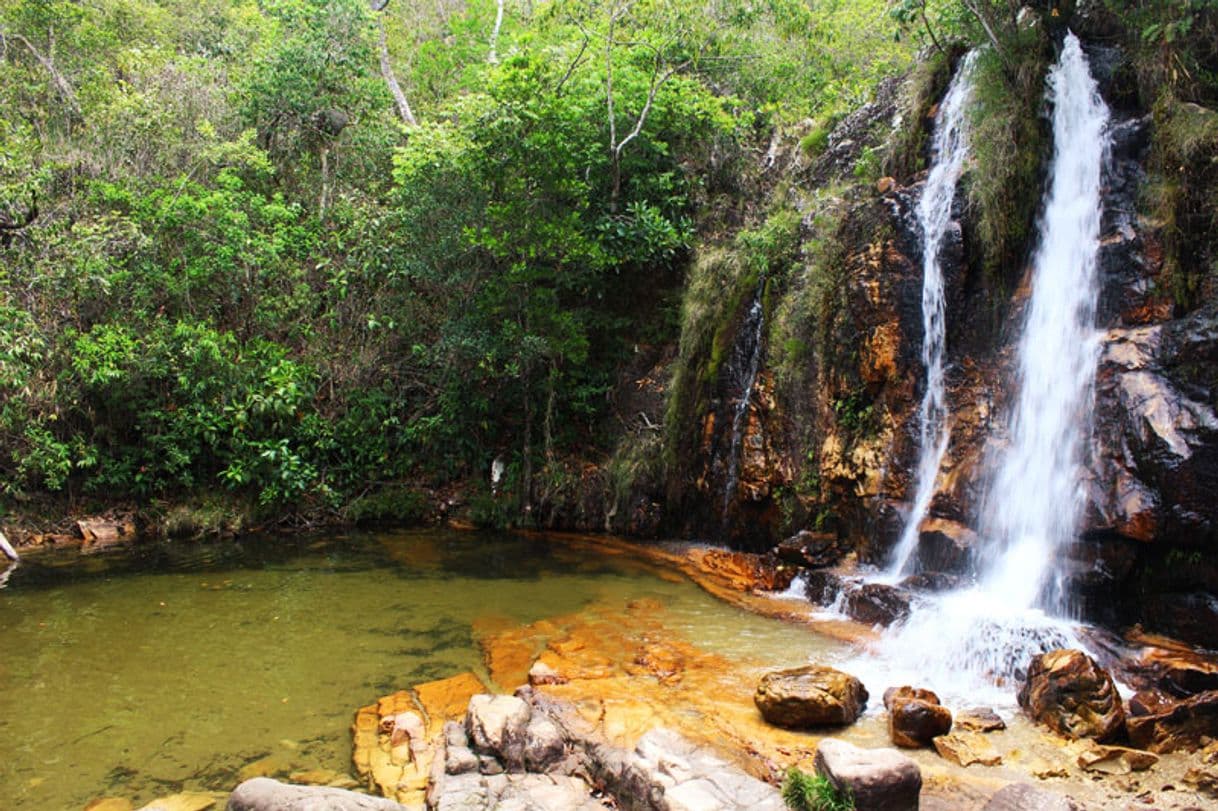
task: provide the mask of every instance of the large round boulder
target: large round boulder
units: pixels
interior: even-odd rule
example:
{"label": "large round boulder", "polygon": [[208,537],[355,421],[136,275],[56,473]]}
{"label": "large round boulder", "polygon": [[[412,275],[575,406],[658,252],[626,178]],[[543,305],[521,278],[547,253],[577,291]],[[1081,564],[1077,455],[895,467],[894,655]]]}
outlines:
{"label": "large round boulder", "polygon": [[1122,702],[1111,676],[1086,654],[1079,650],[1061,649],[1038,655],[1033,658],[1025,680],[1018,693],[1019,704],[1032,719],[1067,737],[1108,741],[1119,735],[1124,727],[1125,720]]}
{"label": "large round boulder", "polygon": [[767,723],[791,729],[804,729],[827,726],[838,726],[853,723],[865,708],[869,693],[858,679],[844,672],[826,666],[809,665],[802,667],[773,672],[765,675],[761,680],[753,699]]}

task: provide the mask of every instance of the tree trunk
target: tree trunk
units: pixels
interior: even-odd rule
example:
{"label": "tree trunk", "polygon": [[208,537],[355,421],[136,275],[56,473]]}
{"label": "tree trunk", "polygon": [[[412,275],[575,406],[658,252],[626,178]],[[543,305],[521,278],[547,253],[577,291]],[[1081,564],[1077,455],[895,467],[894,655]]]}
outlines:
{"label": "tree trunk", "polygon": [[404,94],[393,70],[387,46],[386,33],[383,20],[378,17],[378,45],[380,68],[384,79],[395,101],[399,116],[405,124],[412,127],[417,126],[417,121]]}
{"label": "tree trunk", "polygon": [[497,11],[496,18],[490,41],[490,48],[487,61],[492,64],[498,63],[497,45],[502,25],[504,14],[505,0],[497,0]]}

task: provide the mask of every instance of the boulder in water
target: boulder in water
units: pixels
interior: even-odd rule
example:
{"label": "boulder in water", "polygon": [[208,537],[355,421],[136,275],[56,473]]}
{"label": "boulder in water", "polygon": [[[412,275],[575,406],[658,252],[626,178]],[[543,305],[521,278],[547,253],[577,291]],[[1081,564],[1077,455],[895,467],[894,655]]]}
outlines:
{"label": "boulder in water", "polygon": [[950,733],[952,726],[952,713],[941,705],[937,696],[932,691],[907,687],[900,687],[885,692],[884,702],[889,711],[888,726],[890,737],[893,743],[902,748],[918,748],[931,745],[934,738]]}
{"label": "boulder in water", "polygon": [[1198,750],[1209,739],[1218,737],[1218,691],[1209,691],[1175,703],[1152,714],[1144,715],[1131,715],[1127,722],[1130,741],[1135,747],[1157,753]]}
{"label": "boulder in water", "polygon": [[1125,721],[1123,705],[1111,676],[1086,654],[1079,650],[1061,649],[1038,655],[1033,658],[1025,680],[1018,693],[1019,704],[1033,720],[1069,738],[1090,738],[1099,741],[1109,741],[1122,731]]}
{"label": "boulder in water", "polygon": [[922,783],[921,771],[913,760],[894,749],[865,749],[831,738],[820,741],[815,760],[816,772],[827,779],[837,790],[851,793],[856,811],[917,811]]}
{"label": "boulder in water", "polygon": [[755,703],[768,723],[790,729],[803,729],[851,724],[859,717],[866,705],[869,693],[857,678],[834,668],[816,665],[807,666],[768,673],[761,680],[754,696]]}
{"label": "boulder in water", "polygon": [[898,587],[877,583],[868,583],[848,592],[846,596],[846,613],[855,620],[871,625],[889,626],[909,616],[910,610],[910,596]]}

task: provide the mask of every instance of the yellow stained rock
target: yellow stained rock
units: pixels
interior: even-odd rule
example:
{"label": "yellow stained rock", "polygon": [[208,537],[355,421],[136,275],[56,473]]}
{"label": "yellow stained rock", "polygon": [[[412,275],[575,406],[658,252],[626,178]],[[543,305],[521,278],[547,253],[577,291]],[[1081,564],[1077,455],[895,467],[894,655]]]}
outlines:
{"label": "yellow stained rock", "polygon": [[221,794],[186,792],[155,800],[138,811],[211,811],[218,806],[222,808],[227,795]]}

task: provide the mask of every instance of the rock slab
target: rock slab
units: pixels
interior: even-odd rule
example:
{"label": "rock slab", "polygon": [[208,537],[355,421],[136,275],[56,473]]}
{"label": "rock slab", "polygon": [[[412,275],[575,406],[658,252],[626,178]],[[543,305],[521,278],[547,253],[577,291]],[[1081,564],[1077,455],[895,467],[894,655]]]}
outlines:
{"label": "rock slab", "polygon": [[1023,783],[1015,783],[1001,788],[987,803],[981,811],[1083,811],[1082,807],[1070,798]]}
{"label": "rock slab", "polygon": [[833,668],[817,665],[808,666],[772,672],[762,677],[754,696],[754,702],[767,722],[787,729],[806,729],[827,726],[839,726],[853,723],[864,710],[869,696],[866,689],[857,678]]}
{"label": "rock slab", "polygon": [[394,801],[335,788],[291,785],[261,776],[241,783],[229,797],[225,811],[407,811],[407,807]]}
{"label": "rock slab", "polygon": [[815,760],[816,772],[827,779],[837,790],[850,793],[857,811],[914,811],[918,810],[922,779],[920,769],[914,761],[894,749],[863,749],[837,739],[825,739],[819,743]]}

